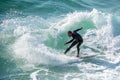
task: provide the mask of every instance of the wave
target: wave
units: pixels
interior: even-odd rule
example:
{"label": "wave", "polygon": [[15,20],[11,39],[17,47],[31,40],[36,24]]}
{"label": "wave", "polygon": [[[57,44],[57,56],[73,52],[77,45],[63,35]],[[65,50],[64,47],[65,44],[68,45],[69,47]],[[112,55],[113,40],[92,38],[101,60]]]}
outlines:
{"label": "wave", "polygon": [[[67,48],[63,46],[63,43],[68,40],[66,33],[69,30],[73,30],[81,27],[82,26],[83,27],[83,31],[80,32],[82,35],[84,39],[84,42],[81,48],[81,55],[92,54],[97,54],[107,56],[106,58],[115,60],[117,56],[114,55],[120,53],[119,47],[118,42],[119,44],[119,35],[115,37],[113,35],[113,28],[111,18],[112,20],[112,15],[103,13],[95,9],[94,9],[90,12],[77,12],[70,13],[66,15],[62,15],[60,19],[52,19],[54,20],[49,19],[45,19],[41,17],[37,16],[17,17],[12,19],[8,19],[4,20],[0,26],[2,26],[1,29],[1,35],[5,35],[3,34],[9,35],[9,37],[13,38],[13,42],[8,46],[13,50],[9,53],[10,55],[11,53],[15,60],[16,61],[24,60],[26,64],[26,62],[30,64],[37,65],[41,64],[50,65],[57,65],[69,63],[73,61],[79,61],[74,58],[67,57],[63,55],[63,51]],[[70,56],[74,54],[72,53],[75,53],[75,48],[71,50],[68,55]],[[2,38],[2,37],[0,38],[5,40],[9,38]],[[109,57],[112,55],[114,57]]]}

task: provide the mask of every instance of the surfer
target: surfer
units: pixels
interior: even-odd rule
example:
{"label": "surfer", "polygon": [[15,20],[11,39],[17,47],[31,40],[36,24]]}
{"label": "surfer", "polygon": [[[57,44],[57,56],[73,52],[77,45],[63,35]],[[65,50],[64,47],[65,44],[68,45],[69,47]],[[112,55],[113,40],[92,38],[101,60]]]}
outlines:
{"label": "surfer", "polygon": [[75,30],[72,32],[73,31],[68,31],[68,36],[74,38],[64,44],[65,45],[71,43],[72,43],[66,50],[64,53],[65,55],[73,46],[77,45],[77,56],[75,57],[79,57],[80,48],[79,48],[82,43],[83,43],[83,39],[80,34],[77,33],[77,31],[82,30],[82,26],[80,29]]}

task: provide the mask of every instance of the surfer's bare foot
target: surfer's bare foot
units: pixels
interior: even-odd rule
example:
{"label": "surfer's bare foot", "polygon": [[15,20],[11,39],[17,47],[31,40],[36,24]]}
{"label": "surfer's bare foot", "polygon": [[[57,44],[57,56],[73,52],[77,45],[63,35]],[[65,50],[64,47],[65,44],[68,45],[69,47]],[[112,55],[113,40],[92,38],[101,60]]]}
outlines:
{"label": "surfer's bare foot", "polygon": [[80,57],[78,54],[76,57]]}
{"label": "surfer's bare foot", "polygon": [[66,54],[66,52],[63,53]]}

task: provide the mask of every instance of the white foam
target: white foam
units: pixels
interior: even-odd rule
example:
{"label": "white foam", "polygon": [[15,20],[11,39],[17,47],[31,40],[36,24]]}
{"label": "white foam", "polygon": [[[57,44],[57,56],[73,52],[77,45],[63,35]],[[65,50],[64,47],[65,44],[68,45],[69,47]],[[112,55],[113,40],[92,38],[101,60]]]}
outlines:
{"label": "white foam", "polygon": [[37,80],[36,75],[37,77],[38,72],[40,72],[40,70],[38,70],[34,72],[29,76],[33,79],[31,80]]}
{"label": "white foam", "polygon": [[[77,23],[79,23],[84,20],[89,20],[93,21],[94,25],[93,26],[97,27],[94,29],[90,29],[86,30],[86,31],[83,36],[84,37],[84,41],[83,45],[85,45],[98,50],[99,51],[100,51],[105,48],[107,48],[109,51],[111,49],[111,52],[110,51],[107,53],[114,53],[113,52],[112,48],[112,44],[108,44],[113,41],[112,40],[113,36],[112,35],[111,15],[108,15],[98,11],[96,9],[92,9],[94,10],[90,12],[76,12],[68,14],[68,15],[61,20],[57,22],[50,26],[44,24],[44,26],[49,29],[44,29],[37,31],[41,34],[33,34],[31,33],[35,33],[38,28],[38,24],[38,22],[33,24],[32,26],[31,24],[30,24],[25,27],[26,26],[18,26],[18,27],[14,29],[14,34],[23,35],[17,39],[13,46],[14,51],[16,55],[20,56],[26,59],[30,62],[35,63],[53,64],[61,63],[59,64],[66,63],[67,63],[68,60],[70,60],[70,57],[69,59],[64,56],[60,55],[58,54],[61,53],[56,51],[59,51],[54,49],[53,49],[45,45],[44,42],[45,40],[49,39],[48,34],[49,34],[52,36],[59,36],[61,32],[63,32],[67,30]],[[27,20],[26,19],[30,19],[34,17],[27,17],[25,20],[24,19],[20,19],[15,20],[18,21],[17,23],[14,21],[15,25],[25,25],[29,23],[28,20],[27,22],[23,22]],[[89,50],[89,53],[97,53],[89,49],[82,49],[82,52],[87,53]],[[34,21],[35,22],[38,17],[36,17],[30,22],[33,23],[32,21]],[[43,19],[39,18],[41,21],[46,22],[48,22]],[[4,22],[6,23],[10,23],[12,20],[9,22]],[[21,20],[22,20],[23,20],[22,23]],[[20,23],[18,23],[19,21],[20,21]],[[107,52],[106,50],[105,54]],[[35,30],[33,29],[34,28],[35,28]],[[51,24],[53,24],[52,22]],[[42,41],[41,39],[42,37]],[[24,47],[23,45],[24,43]],[[55,53],[59,53],[57,54]],[[56,29],[58,30],[55,30]],[[55,33],[57,34],[54,34]],[[33,28],[32,27],[33,26]]]}
{"label": "white foam", "polygon": [[[113,37],[113,33],[112,30],[113,28],[111,19],[112,15],[108,14],[106,14],[95,9],[94,9],[90,12],[77,12],[70,13],[66,15],[59,20],[51,22],[47,20],[37,16],[29,16],[22,18],[23,17],[19,17],[12,19],[4,20],[0,25],[1,27],[2,25],[1,33],[2,31],[3,37],[1,38],[10,37],[9,35],[4,36],[4,32],[10,34],[8,33],[12,33],[16,38],[15,42],[13,43],[12,47],[14,54],[15,55],[13,55],[16,60],[21,59],[19,60],[25,59],[28,65],[27,67],[32,66],[29,64],[35,65],[31,67],[37,66],[42,64],[47,65],[51,65],[55,66],[58,65],[67,66],[65,64],[77,62],[81,61],[73,57],[64,56],[62,52],[65,50],[61,49],[59,50],[55,48],[51,48],[50,46],[45,45],[45,41],[50,39],[48,35],[52,36],[54,38],[58,38],[55,36],[59,36],[63,38],[60,39],[62,40],[66,39],[59,35],[61,35],[61,33],[65,33],[70,29],[76,29],[80,27],[81,25],[76,25],[77,23],[81,23],[84,31],[83,34],[84,42],[81,46],[86,46],[89,48],[81,48],[82,53],[90,54],[92,53],[101,55],[101,57],[97,57],[96,61],[98,60],[98,63],[95,63],[95,61],[88,62],[84,63],[78,63],[72,64],[73,68],[75,65],[78,70],[78,72],[70,73],[62,74],[60,75],[64,75],[64,80],[69,80],[70,77],[71,79],[72,80],[104,80],[114,80],[112,79],[119,80],[120,78],[120,68],[119,63],[120,57],[120,36]],[[29,76],[34,80],[37,80],[37,76],[41,71],[42,70],[38,70],[34,72]],[[91,22],[91,23],[93,27],[88,27],[87,21]],[[82,23],[83,21],[87,22],[83,24]]]}

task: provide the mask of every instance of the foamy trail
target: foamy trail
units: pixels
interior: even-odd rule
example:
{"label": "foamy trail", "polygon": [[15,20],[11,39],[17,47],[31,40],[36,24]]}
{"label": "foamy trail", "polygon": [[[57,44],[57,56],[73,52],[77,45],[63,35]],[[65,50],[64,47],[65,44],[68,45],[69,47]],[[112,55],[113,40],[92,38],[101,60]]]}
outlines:
{"label": "foamy trail", "polygon": [[40,73],[40,70],[38,70],[34,72],[29,76],[33,79],[31,80],[37,80],[37,75],[39,71]]}

